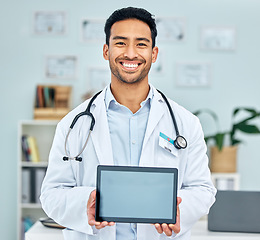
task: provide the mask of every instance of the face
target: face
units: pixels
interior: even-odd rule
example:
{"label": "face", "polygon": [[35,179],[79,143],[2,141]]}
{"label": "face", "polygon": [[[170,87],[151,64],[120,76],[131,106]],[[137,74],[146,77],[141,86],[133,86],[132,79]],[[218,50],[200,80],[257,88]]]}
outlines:
{"label": "face", "polygon": [[148,81],[148,73],[150,69],[151,64],[155,62],[157,57],[158,51],[157,47],[152,48],[152,43],[151,32],[149,26],[145,23],[136,19],[127,19],[114,23],[111,28],[111,32],[109,42],[109,46],[105,44],[103,50],[103,55],[105,59],[109,61],[111,72],[111,82],[115,81],[119,81],[124,83],[131,84],[143,81]]}

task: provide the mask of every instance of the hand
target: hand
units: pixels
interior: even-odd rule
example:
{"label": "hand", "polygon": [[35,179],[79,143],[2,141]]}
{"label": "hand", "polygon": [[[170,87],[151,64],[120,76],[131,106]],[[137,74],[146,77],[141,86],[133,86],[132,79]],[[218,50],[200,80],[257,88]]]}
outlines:
{"label": "hand", "polygon": [[182,199],[179,197],[177,197],[177,206],[176,223],[174,224],[164,224],[166,223],[160,224],[156,223],[155,226],[156,229],[159,234],[162,234],[164,232],[167,236],[171,236],[173,232],[177,234],[180,232],[180,215],[179,204],[181,203]]}
{"label": "hand", "polygon": [[93,190],[90,195],[89,198],[87,205],[87,208],[88,222],[90,226],[95,226],[97,230],[98,229],[101,229],[107,226],[111,226],[115,224],[114,222],[109,222],[105,221],[101,222],[96,222],[95,219],[95,213],[96,195],[96,190]]}

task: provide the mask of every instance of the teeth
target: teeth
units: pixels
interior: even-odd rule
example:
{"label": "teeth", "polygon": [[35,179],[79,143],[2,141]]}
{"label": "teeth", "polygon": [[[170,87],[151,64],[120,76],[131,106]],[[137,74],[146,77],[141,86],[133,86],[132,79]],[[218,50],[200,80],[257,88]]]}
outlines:
{"label": "teeth", "polygon": [[123,66],[129,68],[137,68],[138,66],[138,64],[131,64],[123,63]]}

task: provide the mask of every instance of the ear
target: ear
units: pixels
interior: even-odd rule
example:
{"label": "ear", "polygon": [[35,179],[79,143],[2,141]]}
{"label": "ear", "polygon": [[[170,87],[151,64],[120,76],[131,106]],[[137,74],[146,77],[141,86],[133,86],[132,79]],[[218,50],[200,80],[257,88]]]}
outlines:
{"label": "ear", "polygon": [[158,47],[155,46],[152,51],[152,63],[155,63],[158,55],[159,50]]}
{"label": "ear", "polygon": [[108,54],[109,48],[107,44],[104,44],[103,49],[103,56],[105,60],[109,60]]}

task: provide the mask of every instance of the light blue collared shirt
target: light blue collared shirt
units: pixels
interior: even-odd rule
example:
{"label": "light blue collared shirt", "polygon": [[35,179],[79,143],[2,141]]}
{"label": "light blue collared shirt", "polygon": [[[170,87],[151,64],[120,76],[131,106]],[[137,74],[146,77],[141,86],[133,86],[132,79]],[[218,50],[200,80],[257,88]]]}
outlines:
{"label": "light blue collared shirt", "polygon": [[[141,106],[139,110],[134,114],[126,107],[118,103],[115,99],[111,91],[110,87],[108,87],[106,92],[105,99],[106,108],[109,128],[112,147],[114,163],[115,165],[126,166],[138,166],[140,159],[143,143],[149,115],[151,102],[153,98],[153,91],[151,87],[148,95],[146,99],[140,104]],[[116,223],[116,240],[135,240],[137,235],[137,231],[136,224],[120,223]]]}

